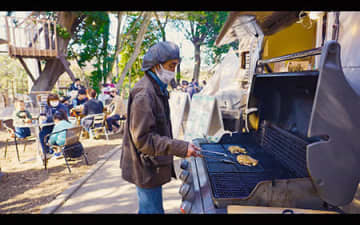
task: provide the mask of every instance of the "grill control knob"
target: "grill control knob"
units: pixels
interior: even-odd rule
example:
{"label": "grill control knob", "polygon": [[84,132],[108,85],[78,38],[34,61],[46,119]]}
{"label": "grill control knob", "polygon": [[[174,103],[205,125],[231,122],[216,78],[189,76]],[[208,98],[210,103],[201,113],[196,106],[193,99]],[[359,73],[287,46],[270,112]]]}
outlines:
{"label": "grill control knob", "polygon": [[181,204],[180,209],[183,214],[189,213],[191,209],[192,205],[191,202],[187,201],[183,201]]}
{"label": "grill control knob", "polygon": [[181,169],[186,170],[188,168],[189,164],[190,163],[186,160],[184,158],[181,162],[180,167]]}
{"label": "grill control knob", "polygon": [[185,183],[183,183],[180,188],[179,191],[180,195],[184,198],[188,195],[189,192],[191,187],[190,186],[189,184]]}
{"label": "grill control knob", "polygon": [[180,188],[179,191],[180,195],[182,196],[182,200],[192,200],[194,196],[194,192],[191,188],[190,184],[186,183],[183,183]]}
{"label": "grill control knob", "polygon": [[184,170],[180,173],[179,178],[184,182],[186,182],[188,180],[190,173],[189,171]]}

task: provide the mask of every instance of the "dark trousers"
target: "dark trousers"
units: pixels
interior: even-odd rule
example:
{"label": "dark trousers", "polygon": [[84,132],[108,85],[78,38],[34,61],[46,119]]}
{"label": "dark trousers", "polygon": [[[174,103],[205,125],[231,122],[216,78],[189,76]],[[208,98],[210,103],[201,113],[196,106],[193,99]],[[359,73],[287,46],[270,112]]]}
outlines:
{"label": "dark trousers", "polygon": [[108,127],[108,130],[111,131],[112,131],[112,125],[113,125],[118,128],[121,126],[117,123],[117,121],[124,119],[124,117],[120,117],[120,115],[116,114],[106,119]]}
{"label": "dark trousers", "polygon": [[15,134],[17,138],[25,138],[31,135],[31,133],[30,128],[24,127],[26,128],[15,127]]}
{"label": "dark trousers", "polygon": [[46,145],[45,141],[45,137],[46,135],[51,133],[53,129],[54,125],[50,126],[46,126],[42,128],[39,134],[39,137],[42,149],[44,154],[49,152],[49,146]]}

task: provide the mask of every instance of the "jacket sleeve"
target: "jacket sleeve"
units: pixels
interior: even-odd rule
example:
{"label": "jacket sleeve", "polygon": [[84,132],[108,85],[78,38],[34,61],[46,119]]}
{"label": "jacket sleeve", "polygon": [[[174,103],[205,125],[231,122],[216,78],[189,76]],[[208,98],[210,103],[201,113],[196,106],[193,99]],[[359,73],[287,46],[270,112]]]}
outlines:
{"label": "jacket sleeve", "polygon": [[84,107],[83,110],[82,114],[86,116],[87,114],[88,116],[88,104],[86,103],[82,106]]}
{"label": "jacket sleeve", "polygon": [[[56,134],[54,134],[50,135],[48,142],[52,145],[56,144],[56,140],[57,140],[58,133]],[[60,126],[59,128],[60,125],[55,125],[53,129],[52,133],[54,133],[60,130]]]}
{"label": "jacket sleeve", "polygon": [[156,117],[153,112],[152,107],[152,100],[150,96],[145,94],[137,94],[130,105],[131,109],[129,117],[130,127],[130,134],[134,142],[136,148],[140,151],[144,153],[153,156],[170,155],[174,155],[185,158],[188,146],[188,142],[183,141],[175,139],[165,136],[160,136],[156,131]]}

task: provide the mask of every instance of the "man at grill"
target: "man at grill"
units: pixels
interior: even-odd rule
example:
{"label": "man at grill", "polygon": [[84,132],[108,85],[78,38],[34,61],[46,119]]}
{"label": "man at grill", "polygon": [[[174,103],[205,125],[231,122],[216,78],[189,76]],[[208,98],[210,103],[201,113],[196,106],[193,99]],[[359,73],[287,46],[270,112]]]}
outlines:
{"label": "man at grill", "polygon": [[135,184],[138,197],[139,213],[164,213],[162,202],[162,185],[170,181],[172,177],[176,178],[173,162],[173,155],[184,158],[191,156],[197,157],[199,148],[191,143],[172,138],[169,102],[168,104],[169,95],[167,90],[167,86],[171,80],[175,78],[175,70],[180,61],[179,48],[174,43],[165,41],[156,44],[150,48],[143,58],[142,71],[146,71],[144,77],[136,83],[129,95],[128,103],[126,127],[124,132],[123,145],[123,150],[121,155],[120,164],[122,171],[122,177],[129,182]]}

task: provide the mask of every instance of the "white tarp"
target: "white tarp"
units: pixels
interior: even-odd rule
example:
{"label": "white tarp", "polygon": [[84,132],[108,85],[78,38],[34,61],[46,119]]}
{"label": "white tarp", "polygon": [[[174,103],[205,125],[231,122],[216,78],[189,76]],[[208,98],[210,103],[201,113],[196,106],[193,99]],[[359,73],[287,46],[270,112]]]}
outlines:
{"label": "white tarp", "polygon": [[241,81],[246,73],[245,69],[240,68],[240,60],[235,53],[235,51],[231,48],[223,60],[216,69],[214,74],[208,81],[206,86],[197,94],[204,96],[215,96],[218,100],[219,105],[228,108],[234,108],[230,106],[233,105],[240,101],[243,92],[241,88]]}

